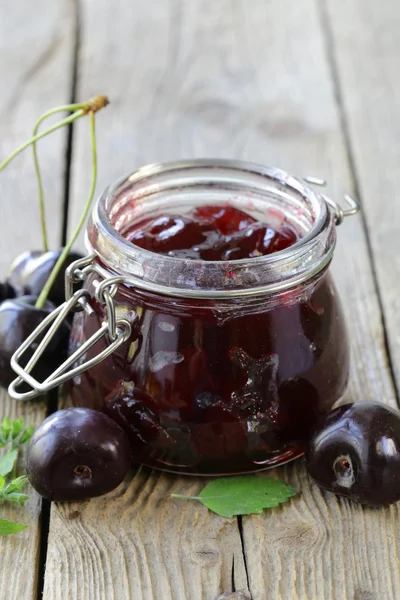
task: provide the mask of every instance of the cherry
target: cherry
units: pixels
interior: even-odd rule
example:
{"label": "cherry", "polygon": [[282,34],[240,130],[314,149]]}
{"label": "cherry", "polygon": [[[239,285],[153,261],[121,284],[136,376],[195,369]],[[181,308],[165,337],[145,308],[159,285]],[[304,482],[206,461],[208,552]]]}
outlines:
{"label": "cherry", "polygon": [[133,450],[137,448],[142,444],[151,444],[157,442],[167,441],[167,436],[160,424],[159,418],[151,408],[152,400],[150,396],[145,392],[136,387],[133,382],[120,380],[116,385],[112,392],[105,398],[104,405],[104,412],[124,429],[131,443]]}
{"label": "cherry", "polygon": [[317,424],[310,439],[306,453],[306,464],[311,477],[323,488],[361,503],[378,506],[390,504],[400,500],[400,413],[383,404],[368,402],[359,402],[338,407],[323,417]]}
{"label": "cherry", "polygon": [[88,408],[70,408],[57,411],[44,420],[35,432],[31,440],[27,455],[27,474],[30,482],[37,492],[49,500],[62,501],[80,500],[105,494],[116,488],[123,480],[128,472],[131,456],[128,439],[122,429],[113,420],[103,413]]}
{"label": "cherry", "polygon": [[[36,296],[22,296],[18,298],[5,300],[0,306],[0,385],[6,388],[17,376],[10,366],[10,360],[13,354],[25,340],[43,320],[55,307],[51,302],[47,301],[42,309],[35,308]],[[33,377],[40,381],[45,379],[65,358],[67,350],[67,342],[69,334],[69,328],[68,324],[62,324],[49,344],[32,372]],[[40,338],[23,356],[23,364],[25,365],[36,349],[40,340]]]}
{"label": "cherry", "polygon": [[145,391],[138,389],[132,381],[119,380],[113,391],[105,398],[103,410],[123,428],[129,439],[133,454],[137,460],[140,460],[142,451],[146,457],[150,455],[153,460],[171,466],[190,466],[199,462],[199,457],[193,447],[190,431],[185,427],[166,417],[160,417],[153,409],[153,400]]}
{"label": "cherry", "polygon": [[231,234],[245,229],[252,224],[256,222],[254,218],[240,210],[228,205],[229,206],[201,206],[194,209],[193,214],[196,218],[203,219],[214,222],[219,232],[225,235]]}
{"label": "cherry", "polygon": [[[13,289],[16,296],[27,295],[39,295],[48,279],[53,268],[61,253],[61,250],[44,252],[36,250],[32,251],[26,251],[16,258],[10,267],[6,283]],[[74,252],[70,252],[51,289],[48,298],[54,305],[58,306],[64,302],[65,298],[65,285],[64,281],[65,273],[65,269],[73,262],[83,256]]]}
{"label": "cherry", "polygon": [[15,297],[15,293],[12,287],[7,283],[1,283],[0,281],[0,303],[7,299]]}

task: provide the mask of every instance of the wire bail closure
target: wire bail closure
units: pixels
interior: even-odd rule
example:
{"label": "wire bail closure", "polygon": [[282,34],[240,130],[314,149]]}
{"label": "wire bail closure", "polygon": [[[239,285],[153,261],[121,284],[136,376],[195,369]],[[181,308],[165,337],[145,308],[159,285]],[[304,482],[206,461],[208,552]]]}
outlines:
{"label": "wire bail closure", "polygon": [[[65,280],[66,301],[49,314],[25,341],[21,345],[11,358],[11,366],[18,376],[9,386],[8,392],[14,399],[24,401],[33,399],[47,392],[99,363],[110,355],[131,336],[131,325],[126,319],[117,319],[113,299],[118,287],[112,278],[106,278],[101,283],[97,281],[93,282],[96,289],[95,297],[98,301],[106,306],[106,316],[99,330],[88,339],[49,376],[42,382],[37,381],[30,373],[47,347],[56,331],[69,313],[84,310],[90,315],[94,312],[88,301],[89,295],[86,290],[79,290],[73,293],[73,284],[86,278],[89,273],[95,272],[104,278],[104,271],[94,263],[94,255],[90,255],[71,264],[66,271]],[[111,343],[96,356],[74,367],[90,348],[106,335]],[[26,366],[22,367],[19,361],[24,354],[37,340],[45,332],[46,332]],[[32,389],[26,392],[19,392],[18,388],[23,382],[27,383]]]}
{"label": "wire bail closure", "polygon": [[[335,218],[335,222],[336,226],[340,225],[345,217],[352,216],[356,214],[360,209],[360,204],[354,197],[349,194],[344,194],[344,199],[349,208],[344,209],[338,204],[333,200],[321,192],[320,195],[328,206],[332,209]],[[312,176],[308,176],[304,178],[307,183],[321,187],[325,187],[327,184],[326,180]]]}

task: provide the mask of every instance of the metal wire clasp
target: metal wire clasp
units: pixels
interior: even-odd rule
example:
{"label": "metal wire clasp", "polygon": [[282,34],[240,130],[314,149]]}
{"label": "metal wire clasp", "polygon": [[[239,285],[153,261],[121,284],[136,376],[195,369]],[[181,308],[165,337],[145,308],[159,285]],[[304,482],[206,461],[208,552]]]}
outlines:
{"label": "metal wire clasp", "polygon": [[[360,210],[360,206],[357,200],[352,197],[351,195],[347,194],[344,195],[344,199],[347,204],[350,208],[344,209],[338,204],[333,200],[324,194],[321,193],[320,195],[324,200],[328,206],[332,209],[334,214],[336,225],[340,225],[345,217],[354,215]],[[308,176],[303,179],[308,183],[314,185],[325,187],[327,183],[324,179],[317,178],[317,177]]]}
{"label": "metal wire clasp", "polygon": [[[116,278],[108,277],[103,269],[94,263],[94,256],[89,256],[72,263],[66,271],[65,287],[66,293],[66,301],[45,318],[42,322],[17,350],[11,358],[11,366],[18,376],[10,385],[8,391],[11,396],[18,400],[30,400],[43,394],[99,363],[110,355],[131,336],[131,324],[126,319],[117,319],[113,299],[118,287]],[[97,301],[106,306],[106,316],[100,328],[87,340],[50,375],[42,382],[37,381],[30,373],[40,358],[63,321],[71,311],[84,310],[90,315],[94,312],[88,301],[89,295],[86,290],[79,290],[73,293],[73,284],[86,278],[88,274],[96,272],[104,281],[93,281]],[[109,338],[110,344],[96,356],[79,364],[79,360],[105,335]],[[38,346],[25,367],[21,366],[20,361],[26,351],[34,345]],[[32,389],[26,392],[19,392],[18,388],[23,382],[27,383]],[[44,334],[43,339],[38,343],[38,338]]]}

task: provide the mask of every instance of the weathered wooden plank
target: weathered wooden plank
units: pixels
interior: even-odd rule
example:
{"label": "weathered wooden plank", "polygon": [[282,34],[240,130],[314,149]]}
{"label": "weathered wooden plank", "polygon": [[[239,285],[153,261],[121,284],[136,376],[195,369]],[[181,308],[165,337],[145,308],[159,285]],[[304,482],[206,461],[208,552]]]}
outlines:
{"label": "weathered wooden plank", "polygon": [[[43,0],[33,3],[28,0],[23,2],[1,2],[0,7],[0,80],[1,84],[0,107],[0,157],[4,157],[30,135],[36,118],[46,109],[69,100],[72,70],[74,16],[71,3],[66,1],[51,3]],[[40,248],[40,230],[37,205],[37,197],[32,158],[29,152],[16,159],[0,176],[1,204],[1,234],[0,275],[4,276],[7,266],[18,253],[27,249]],[[39,497],[34,492],[24,509],[2,506],[1,516],[29,524],[28,529],[17,535],[0,538],[0,597],[9,599],[36,598],[37,586],[40,528],[39,520],[41,504]],[[53,246],[59,244],[62,219],[63,185],[66,132],[40,144],[40,155],[48,198],[48,215],[50,227],[50,239]],[[27,423],[38,423],[45,417],[46,409],[45,403],[18,404],[10,399],[4,391],[0,391],[0,418],[23,416]]]}
{"label": "weathered wooden plank", "polygon": [[130,477],[114,492],[104,497],[83,503],[53,505],[47,560],[44,598],[99,599],[115,600],[124,599],[153,599],[174,600],[198,598],[214,600],[220,592],[232,589],[232,569],[235,564],[235,580],[243,587],[245,583],[242,549],[235,522],[212,515],[193,502],[171,501],[170,493],[180,493],[184,490],[194,495],[200,491],[201,483],[195,478],[187,479],[141,470],[137,475]]}
{"label": "weathered wooden plank", "polygon": [[[110,180],[143,163],[176,158],[207,156],[236,157],[280,166],[300,175],[312,174],[326,176],[336,200],[353,185],[315,2],[308,0],[291,3],[278,0],[241,2],[203,0],[147,4],[142,0],[120,2],[116,11],[100,0],[93,11],[87,3],[83,7],[83,46],[81,54],[79,94],[82,98],[97,92],[109,93],[112,102],[105,127],[99,127],[100,190]],[[149,600],[161,597],[166,600],[211,599],[225,589],[231,557],[235,556],[235,587],[246,589],[236,527],[231,521],[224,521],[189,503],[176,512],[165,491],[171,487],[184,493],[197,492],[203,481],[154,474],[149,475],[143,488],[138,479],[117,491],[113,501],[95,500],[83,505],[53,506],[49,543],[44,598],[62,597],[85,598],[95,589],[95,598],[126,597]],[[278,475],[298,486],[302,493],[282,509],[243,519],[243,536],[252,600],[299,598],[309,600],[375,597],[394,598],[398,586],[394,529],[399,521],[396,508],[371,512],[324,495],[308,481],[301,463],[280,470]],[[353,371],[347,399],[381,398],[394,405],[394,393],[388,371],[379,308],[360,217],[342,225],[334,268],[339,289],[345,301],[353,353]],[[89,175],[85,168],[86,136],[80,124],[74,153],[72,221],[76,219]],[[216,537],[219,560],[213,568],[193,561],[192,544],[205,548]],[[177,529],[181,532],[178,556],[164,551]],[[151,545],[146,525],[151,523],[157,538]],[[385,556],[386,570],[378,569],[377,555]],[[78,520],[67,520],[68,511],[80,511]],[[164,527],[166,513],[171,520],[169,529]]]}
{"label": "weathered wooden plank", "polygon": [[397,34],[400,23],[400,5],[396,2],[386,2],[381,6],[371,0],[351,0],[340,7],[332,0],[327,0],[325,18],[333,67],[337,72],[351,152],[354,163],[374,258],[395,377],[399,386],[400,379],[400,348],[399,344],[400,320],[400,300],[399,289],[400,271],[399,232],[400,212],[398,183],[400,172],[400,120],[399,116],[400,94],[398,59],[400,48],[400,40]]}

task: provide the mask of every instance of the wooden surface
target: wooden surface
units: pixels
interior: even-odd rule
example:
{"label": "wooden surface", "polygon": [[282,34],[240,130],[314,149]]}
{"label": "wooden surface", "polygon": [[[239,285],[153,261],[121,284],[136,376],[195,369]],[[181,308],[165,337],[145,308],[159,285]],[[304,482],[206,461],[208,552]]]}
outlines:
{"label": "wooden surface", "polygon": [[[99,193],[108,182],[144,163],[203,156],[232,157],[278,165],[300,176],[311,174],[328,178],[330,194],[338,201],[346,191],[358,193],[363,205],[363,215],[346,221],[340,228],[333,270],[345,307],[352,348],[352,374],[345,400],[372,399],[396,405],[400,358],[399,286],[397,180],[400,162],[400,136],[398,71],[400,8],[393,0],[378,4],[370,0],[313,0],[191,1],[131,0],[83,2],[79,5],[79,37],[75,27],[73,2],[40,0],[42,20],[30,16],[28,0],[1,8],[12,26],[2,20],[0,80],[6,89],[0,100],[2,155],[23,138],[41,110],[69,100],[76,86],[77,100],[99,93],[109,94],[112,104],[98,119],[99,159]],[[219,518],[200,505],[169,500],[170,492],[196,494],[204,480],[171,476],[145,470],[131,474],[120,488],[106,497],[79,504],[52,505],[43,592],[43,600],[215,600],[221,593],[239,590],[253,600],[396,600],[400,599],[399,542],[400,515],[398,506],[377,510],[365,509],[322,492],[310,482],[300,461],[275,472],[301,491],[287,506],[236,521]],[[28,154],[1,176],[3,222],[2,270],[17,251],[38,244],[34,182]],[[31,525],[25,534],[1,540],[0,598],[40,598],[41,573],[38,556],[40,501],[34,495],[26,513],[18,513]],[[63,171],[68,164],[65,133],[40,147],[53,224],[53,243],[59,242],[65,187]],[[77,221],[89,184],[87,122],[75,127],[70,178],[69,224]],[[27,418],[37,421],[44,415],[44,406],[35,404],[25,407]],[[15,414],[16,405],[7,399],[1,404],[3,414]],[[25,566],[14,578],[8,575],[14,562]],[[78,50],[77,77],[73,82],[74,51]],[[25,212],[22,220],[15,221],[16,208]],[[25,34],[29,30],[31,45],[27,53]],[[4,201],[12,192],[13,202]]]}
{"label": "wooden surface", "polygon": [[[74,17],[69,2],[50,2],[43,0],[34,3],[6,1],[0,4],[0,157],[5,157],[30,134],[40,113],[69,99],[71,93]],[[22,251],[41,247],[40,230],[37,203],[37,193],[31,154],[27,153],[17,158],[0,176],[1,235],[0,275],[4,276],[9,263]],[[40,521],[41,503],[39,496],[30,490],[31,497],[23,509],[2,505],[0,517],[28,524],[28,528],[19,535],[0,537],[0,598],[6,600],[37,598],[41,577],[39,559],[41,527]],[[46,191],[48,196],[47,215],[51,226],[49,238],[53,248],[60,244],[63,215],[65,153],[67,136],[65,131],[56,134],[51,141],[45,140],[40,148],[40,160],[45,166],[46,180]],[[0,390],[0,420],[5,416],[16,418],[22,415],[27,423],[40,423],[46,415],[46,403],[17,404]]]}

